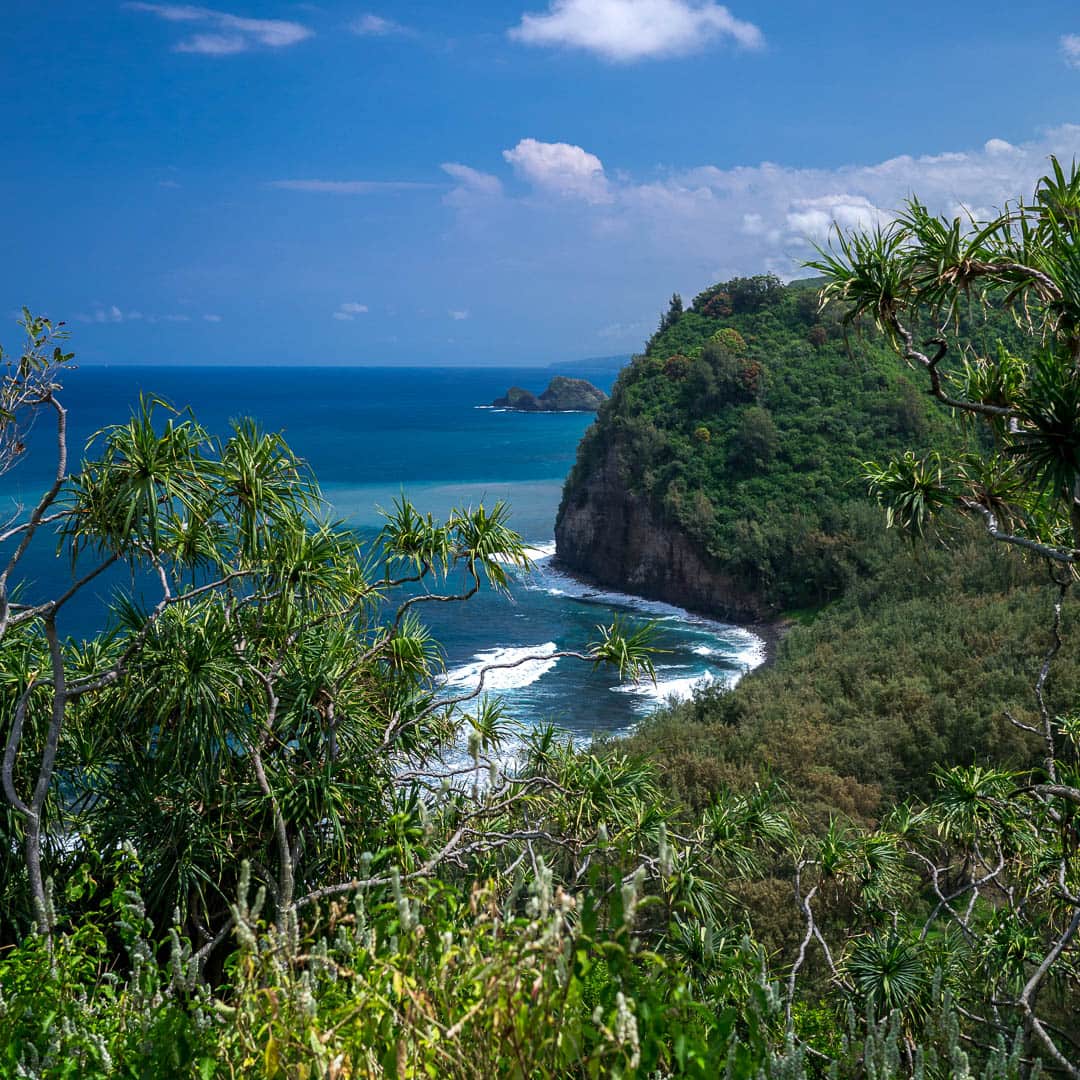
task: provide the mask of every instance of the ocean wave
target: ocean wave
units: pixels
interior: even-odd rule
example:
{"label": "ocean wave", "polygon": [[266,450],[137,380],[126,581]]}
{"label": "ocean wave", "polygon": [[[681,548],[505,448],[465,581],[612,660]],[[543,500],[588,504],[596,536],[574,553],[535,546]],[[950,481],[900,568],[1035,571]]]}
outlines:
{"label": "ocean wave", "polygon": [[508,691],[522,689],[536,682],[557,665],[559,658],[552,656],[557,650],[556,642],[547,642],[538,645],[523,647],[501,647],[475,653],[470,662],[449,669],[443,679],[444,685],[460,690],[473,689],[479,682],[482,670],[492,665],[517,664],[513,667],[503,667],[488,672],[484,680],[484,691]]}
{"label": "ocean wave", "polygon": [[525,552],[529,559],[535,563],[539,563],[548,560],[555,555],[556,547],[555,540],[545,543],[532,545],[530,544],[526,545]]}
{"label": "ocean wave", "polygon": [[581,581],[553,565],[555,545],[550,543],[531,545],[529,555],[534,564],[533,573],[520,576],[524,587],[587,603],[631,610],[661,624],[665,634],[687,634],[708,639],[689,645],[689,651],[704,661],[701,665],[669,665],[657,667],[657,682],[644,681],[611,687],[613,691],[636,696],[635,711],[648,711],[670,700],[688,700],[696,690],[717,683],[733,687],[742,676],[760,665],[766,658],[766,641],[747,629],[694,614],[676,606],[598,587]]}
{"label": "ocean wave", "polygon": [[690,700],[698,692],[716,686],[733,687],[750,667],[720,672],[710,670],[700,671],[691,675],[665,676],[662,670],[658,670],[655,684],[650,679],[632,683],[624,683],[611,687],[612,691],[635,696],[638,700],[633,703],[634,712],[646,714],[665,704]]}
{"label": "ocean wave", "polygon": [[692,647],[691,651],[696,655],[744,670],[751,670],[764,662],[766,655],[766,642],[749,631],[734,627],[727,631],[727,640],[716,643],[700,643]]}
{"label": "ocean wave", "polygon": [[523,582],[527,588],[537,588],[555,595],[566,596],[585,602],[629,609],[640,612],[656,620],[676,624],[669,629],[696,633],[702,630],[723,633],[725,641],[730,641],[740,655],[750,655],[764,649],[765,643],[758,636],[743,628],[693,613],[665,602],[651,600],[618,591],[605,589],[582,581],[551,564],[555,553],[555,543],[530,545],[529,551],[535,567],[533,573],[524,577]]}
{"label": "ocean wave", "polygon": [[639,699],[633,705],[636,712],[650,713],[659,706],[672,701],[680,702],[691,699],[695,692],[718,683],[728,684],[729,680],[722,676],[706,671],[687,676],[663,677],[659,672],[655,684],[650,680],[643,680],[633,683],[623,683],[611,688],[615,692],[634,696]]}

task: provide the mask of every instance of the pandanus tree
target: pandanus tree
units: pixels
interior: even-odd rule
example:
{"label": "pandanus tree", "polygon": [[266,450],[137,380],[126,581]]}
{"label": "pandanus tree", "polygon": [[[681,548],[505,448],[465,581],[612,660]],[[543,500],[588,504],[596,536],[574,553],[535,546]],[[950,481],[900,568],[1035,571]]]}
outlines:
{"label": "pandanus tree", "polygon": [[[1040,767],[1023,774],[976,768],[948,770],[941,778],[942,793],[933,811],[941,847],[917,853],[937,903],[933,914],[950,920],[985,967],[991,992],[978,1008],[992,1028],[1017,1016],[1033,1046],[1066,1075],[1080,1077],[1080,1045],[1067,1018],[1055,1027],[1041,1007],[1049,997],[1079,993],[1077,943],[1080,930],[1080,871],[1077,866],[1080,777],[1076,720],[1052,715],[1043,696],[1054,658],[1063,646],[1062,609],[1080,567],[1080,169],[1051,160],[1051,170],[1037,182],[1032,197],[1008,204],[989,220],[939,217],[914,198],[890,221],[871,231],[838,232],[810,265],[825,276],[822,303],[841,307],[846,326],[875,323],[911,365],[925,374],[928,392],[967,425],[961,451],[912,449],[893,462],[865,465],[868,482],[886,509],[889,522],[920,538],[952,512],[980,521],[990,538],[1046,563],[1055,588],[1045,658],[1033,682],[1038,721],[1009,720],[1031,736]],[[981,349],[968,331],[985,305],[1003,306],[1014,314],[1025,347]],[[874,950],[865,945],[858,954],[863,982]]]}
{"label": "pandanus tree", "polygon": [[[55,423],[55,480],[31,510],[18,512],[0,533],[0,731],[5,809],[2,851],[7,917],[24,910],[42,934],[50,934],[58,916],[50,879],[69,896],[79,894],[123,844],[138,851],[148,907],[159,928],[175,917],[206,956],[229,935],[239,876],[266,889],[272,918],[381,882],[429,878],[438,868],[546,837],[519,809],[553,782],[542,770],[504,773],[494,757],[508,730],[497,705],[483,698],[486,670],[475,687],[450,698],[440,680],[442,653],[421,619],[425,606],[466,600],[483,587],[507,588],[510,570],[528,568],[525,545],[509,525],[505,504],[456,510],[443,522],[421,514],[402,498],[389,513],[378,541],[362,551],[352,530],[329,519],[314,476],[280,437],[245,419],[220,438],[158,399],[144,398],[130,419],[95,434],[81,463],[71,464],[61,378],[72,357],[61,349],[62,328],[26,315],[27,345],[0,382],[0,465],[18,464],[28,426],[50,415]],[[592,646],[566,655],[633,675],[652,671],[645,640],[609,627]],[[117,582],[107,623],[99,635],[78,642],[63,632],[70,601],[90,585]],[[71,578],[44,600],[17,588],[24,557],[34,543],[54,543]],[[445,758],[467,740],[472,760],[456,772]]]}

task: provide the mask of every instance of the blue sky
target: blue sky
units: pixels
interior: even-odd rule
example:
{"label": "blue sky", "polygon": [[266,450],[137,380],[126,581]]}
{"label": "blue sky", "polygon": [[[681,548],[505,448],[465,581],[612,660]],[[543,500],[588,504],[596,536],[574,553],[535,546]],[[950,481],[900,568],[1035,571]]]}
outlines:
{"label": "blue sky", "polygon": [[770,269],[789,276],[834,219],[851,226],[882,220],[913,189],[940,211],[991,208],[1032,185],[1052,151],[1069,159],[1080,150],[1080,15],[1075,3],[863,2],[660,0],[507,0],[492,2],[227,3],[220,7],[151,2],[6,0],[0,67],[0,206],[4,258],[0,262],[1,341],[10,347],[19,332],[8,316],[24,304],[68,321],[84,363],[541,363],[630,351],[640,347],[673,289],[689,297],[716,279]]}

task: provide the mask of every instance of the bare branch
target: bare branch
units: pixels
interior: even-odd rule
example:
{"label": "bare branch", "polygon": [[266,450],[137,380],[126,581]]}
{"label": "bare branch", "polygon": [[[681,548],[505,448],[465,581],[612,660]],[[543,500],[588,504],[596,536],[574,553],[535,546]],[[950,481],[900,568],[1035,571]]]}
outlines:
{"label": "bare branch", "polygon": [[1080,1070],[1067,1059],[1057,1046],[1046,1027],[1034,1011],[1034,1003],[1041,985],[1051,967],[1062,954],[1080,928],[1080,909],[1078,909],[1067,927],[1047,953],[1042,962],[1027,982],[1017,1002],[1024,1014],[1028,1026],[1037,1035],[1045,1050],[1068,1076],[1080,1079]]}
{"label": "bare branch", "polygon": [[55,501],[65,481],[67,474],[67,412],[50,391],[44,399],[57,413],[57,466],[54,481],[32,512],[20,542],[0,576],[0,638],[6,632],[9,616],[8,593],[7,585],[9,577],[25,553],[50,505]]}
{"label": "bare branch", "polygon": [[1018,546],[1059,563],[1074,565],[1080,560],[1080,549],[1068,549],[1055,547],[1022,537],[1002,532],[999,528],[996,515],[988,508],[972,499],[965,498],[960,500],[965,509],[983,516],[987,532],[993,540]]}

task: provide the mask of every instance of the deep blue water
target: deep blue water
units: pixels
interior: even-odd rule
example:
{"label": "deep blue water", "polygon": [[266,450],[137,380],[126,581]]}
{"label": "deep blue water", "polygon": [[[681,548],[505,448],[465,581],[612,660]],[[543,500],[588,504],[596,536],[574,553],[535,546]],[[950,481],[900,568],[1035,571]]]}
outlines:
{"label": "deep blue water", "polygon": [[[501,690],[514,714],[530,722],[551,720],[586,738],[595,732],[623,729],[670,693],[685,694],[697,679],[733,679],[760,656],[760,642],[746,633],[669,608],[587,588],[551,566],[553,524],[563,482],[591,416],[580,414],[522,414],[482,408],[513,384],[541,391],[553,372],[545,369],[215,368],[84,368],[66,376],[63,399],[69,410],[72,449],[77,455],[95,430],[127,418],[142,392],[158,395],[178,407],[190,406],[205,428],[223,434],[232,418],[252,415],[267,429],[283,431],[293,449],[310,462],[335,513],[366,534],[380,526],[379,510],[404,491],[420,509],[443,515],[453,506],[505,498],[513,505],[513,526],[536,548],[537,572],[516,582],[510,599],[485,593],[466,604],[424,612],[445,649],[449,682],[463,687],[483,661],[584,646],[615,614],[658,620],[658,686],[618,687],[613,677],[566,660],[533,662],[498,676],[488,686]],[[14,499],[30,506],[50,482],[51,432],[43,426],[32,435],[20,465],[0,479],[0,507],[8,511]],[[24,565],[35,590],[52,594],[71,574],[47,542],[38,544]],[[65,631],[81,637],[99,624],[109,586],[125,582],[115,580],[89,593],[67,613]],[[583,367],[576,373],[609,390],[614,372]]]}

